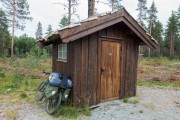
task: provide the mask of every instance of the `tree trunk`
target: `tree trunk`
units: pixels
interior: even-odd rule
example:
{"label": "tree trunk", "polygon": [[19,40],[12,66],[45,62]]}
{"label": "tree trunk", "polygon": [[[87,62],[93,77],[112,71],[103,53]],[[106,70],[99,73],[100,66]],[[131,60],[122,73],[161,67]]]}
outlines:
{"label": "tree trunk", "polygon": [[71,22],[71,6],[72,8],[71,4],[71,0],[69,0],[68,13],[68,23],[70,26]]}
{"label": "tree trunk", "polygon": [[175,34],[174,36],[172,31],[170,39],[170,58],[172,59],[174,56],[174,44]]}
{"label": "tree trunk", "polygon": [[114,5],[112,0],[112,11],[114,11]]}
{"label": "tree trunk", "polygon": [[94,14],[95,4],[95,0],[88,0],[88,17],[95,15]]}
{"label": "tree trunk", "polygon": [[12,37],[11,50],[11,57],[13,57],[14,53],[14,38],[15,24],[15,19],[16,11],[15,0],[13,0],[13,14],[12,27]]}
{"label": "tree trunk", "polygon": [[152,56],[151,55],[151,50],[149,46],[148,48],[148,57]]}
{"label": "tree trunk", "polygon": [[[150,30],[149,31],[151,36],[152,32],[152,20],[150,18]],[[151,50],[149,46],[148,48],[148,57],[152,56],[151,55]]]}
{"label": "tree trunk", "polygon": [[2,55],[4,55],[5,45],[5,38],[2,34],[2,50],[1,48],[2,52]]}
{"label": "tree trunk", "polygon": [[158,52],[157,50],[158,54],[158,57],[160,57],[161,49],[160,50],[161,46],[159,45],[158,45]]}

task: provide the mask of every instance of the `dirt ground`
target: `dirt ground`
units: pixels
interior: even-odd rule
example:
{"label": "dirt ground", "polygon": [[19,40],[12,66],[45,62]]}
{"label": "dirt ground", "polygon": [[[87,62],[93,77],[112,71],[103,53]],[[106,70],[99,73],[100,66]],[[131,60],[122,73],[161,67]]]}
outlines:
{"label": "dirt ground", "polygon": [[[91,116],[81,116],[76,119],[89,120],[120,120],[118,119],[125,120],[175,120],[179,120],[180,116],[180,90],[170,89],[149,88],[145,87],[138,87],[137,92],[137,96],[132,98],[128,98],[128,100],[127,101],[123,100],[116,100],[99,104],[100,107],[97,108],[93,110]],[[8,96],[3,96],[3,100],[1,96],[0,103],[0,119],[3,120],[11,120],[15,118],[15,120],[44,120],[65,119],[60,117],[59,118],[55,118],[47,114],[43,105],[39,105],[35,103],[31,104],[22,101],[21,103],[15,104],[9,102],[9,100]]]}

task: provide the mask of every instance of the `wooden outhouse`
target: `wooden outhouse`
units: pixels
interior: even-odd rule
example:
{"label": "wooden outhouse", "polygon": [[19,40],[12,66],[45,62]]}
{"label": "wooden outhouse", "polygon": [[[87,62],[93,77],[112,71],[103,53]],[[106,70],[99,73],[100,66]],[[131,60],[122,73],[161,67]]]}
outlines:
{"label": "wooden outhouse", "polygon": [[72,100],[75,105],[82,105],[86,104],[93,105],[97,104],[101,102],[115,99],[119,99],[130,96],[135,96],[136,94],[137,71],[138,57],[138,51],[139,45],[147,45],[154,50],[158,44],[155,39],[151,36],[140,26],[124,8],[123,8],[118,11],[109,12],[96,16],[91,17],[76,24],[67,26],[38,41],[38,45],[42,47],[51,44],[53,45],[52,68],[52,72],[62,72],[70,75],[72,79],[74,84],[72,92]]}

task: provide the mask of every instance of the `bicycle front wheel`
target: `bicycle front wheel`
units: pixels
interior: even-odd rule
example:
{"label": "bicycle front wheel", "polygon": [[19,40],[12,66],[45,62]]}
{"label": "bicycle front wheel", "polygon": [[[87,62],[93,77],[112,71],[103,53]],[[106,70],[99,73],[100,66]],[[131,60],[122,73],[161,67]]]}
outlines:
{"label": "bicycle front wheel", "polygon": [[60,105],[61,101],[62,94],[60,91],[60,93],[51,98],[48,99],[46,105],[46,109],[47,113],[51,115],[55,113],[56,113],[56,112]]}

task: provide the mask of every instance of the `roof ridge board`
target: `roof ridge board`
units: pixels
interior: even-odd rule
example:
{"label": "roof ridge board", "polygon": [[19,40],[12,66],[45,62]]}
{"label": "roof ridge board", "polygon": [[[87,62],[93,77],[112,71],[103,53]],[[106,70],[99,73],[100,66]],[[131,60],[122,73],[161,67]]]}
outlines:
{"label": "roof ridge board", "polygon": [[[118,11],[118,12],[115,13],[117,14],[109,14],[105,16],[101,17],[98,17],[97,23],[96,21],[92,21],[91,25],[89,22],[83,22],[81,25],[82,28],[77,30],[73,29],[70,30],[70,32],[65,31],[67,30],[61,31],[59,31],[60,33],[61,38],[63,39],[69,36],[72,36],[73,34],[77,34],[85,30],[89,29],[98,25],[103,24],[109,21],[111,21],[118,18],[122,17],[123,14],[122,11]],[[71,33],[71,35],[68,34]],[[113,17],[110,17],[111,16]],[[88,26],[90,27],[87,27]]]}
{"label": "roof ridge board", "polygon": [[[119,10],[116,10],[112,11],[108,11],[102,14],[104,15],[101,15],[101,14],[97,16],[92,16],[86,19],[79,21],[78,23],[67,25],[69,26],[64,27],[61,29],[59,29],[60,31],[66,29],[74,27],[79,26],[80,23],[81,24],[82,23],[91,21],[96,20],[100,17],[102,17],[109,14],[113,14],[117,12]],[[77,25],[75,24],[79,24]]]}
{"label": "roof ridge board", "polygon": [[[126,16],[131,18],[130,19],[132,19],[135,22],[137,23],[137,21],[126,11],[126,9],[123,9],[125,11],[125,14],[127,14],[127,15],[124,15],[124,18],[126,18],[129,21],[129,19],[128,18],[126,18]],[[141,25],[137,24],[138,26],[137,27],[139,26],[141,30],[142,29],[145,35],[147,33],[146,30]],[[153,44],[155,42],[151,43],[151,36],[148,36],[149,39],[147,39],[151,44],[153,44],[153,46],[156,46],[155,44]],[[127,15],[128,15],[128,16]],[[134,25],[133,25],[134,26]],[[144,36],[144,35],[143,35]],[[146,37],[145,37],[146,38]],[[150,40],[149,40],[150,39]]]}
{"label": "roof ridge board", "polygon": [[[90,28],[86,30],[80,32],[76,34],[74,34],[65,38],[64,38],[61,40],[65,43],[67,43],[74,40],[74,39],[78,39],[85,36],[90,34],[94,32],[89,32],[93,30],[92,29],[96,28],[95,27],[91,27],[93,28]],[[101,27],[104,25],[102,24],[97,25],[100,27],[98,30],[95,31],[94,29],[95,32],[107,27],[112,26],[110,25],[109,24],[111,21],[107,21],[106,23],[108,24],[106,27]],[[118,18],[114,19],[115,23],[115,24],[121,22],[123,18],[121,17],[122,18]],[[78,34],[81,34],[82,33],[81,37],[79,37],[80,35]]]}

